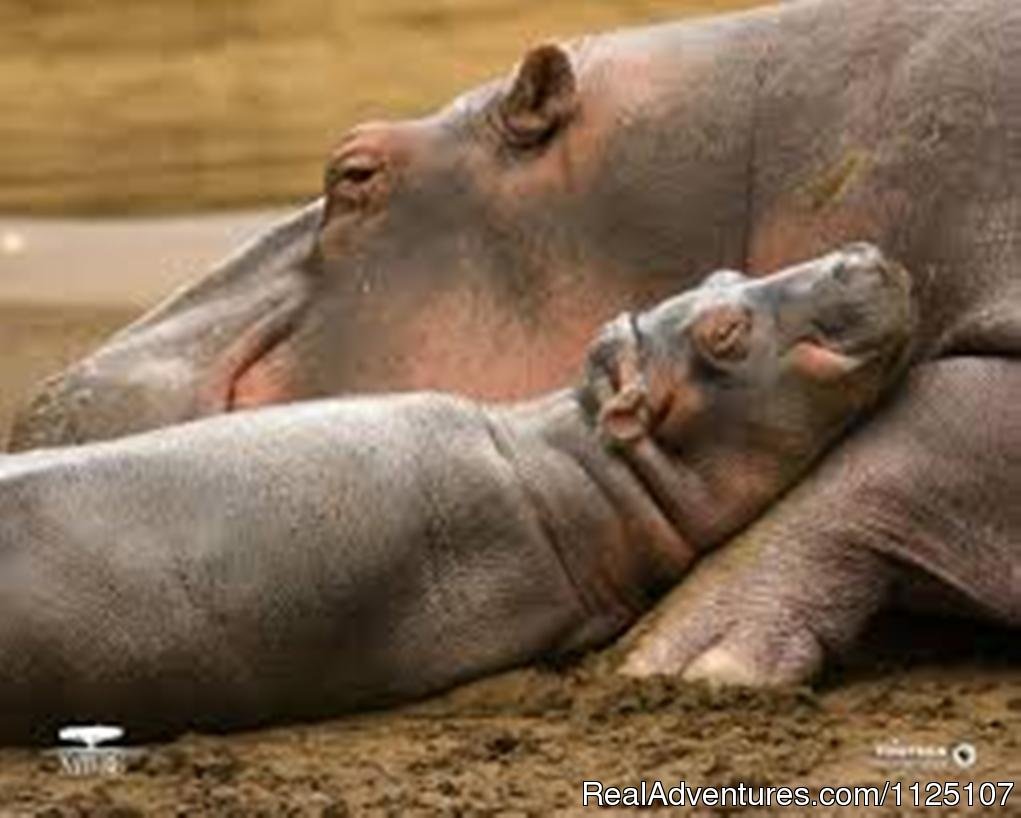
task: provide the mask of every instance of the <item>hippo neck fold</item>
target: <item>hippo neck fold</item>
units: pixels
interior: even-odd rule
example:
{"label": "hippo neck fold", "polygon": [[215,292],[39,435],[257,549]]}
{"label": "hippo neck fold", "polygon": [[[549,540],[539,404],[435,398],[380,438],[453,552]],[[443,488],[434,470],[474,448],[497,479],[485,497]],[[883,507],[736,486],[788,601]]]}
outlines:
{"label": "hippo neck fold", "polygon": [[[564,391],[536,401],[489,413],[497,445],[516,469],[544,529],[587,610],[593,615],[592,626],[573,641],[584,642],[607,637],[647,608],[685,573],[704,544],[697,540],[700,524],[688,525],[681,518],[704,499],[689,476],[670,475],[669,459],[646,450],[642,467],[604,446],[588,413],[573,391]],[[693,497],[676,496],[687,487],[693,491]]]}

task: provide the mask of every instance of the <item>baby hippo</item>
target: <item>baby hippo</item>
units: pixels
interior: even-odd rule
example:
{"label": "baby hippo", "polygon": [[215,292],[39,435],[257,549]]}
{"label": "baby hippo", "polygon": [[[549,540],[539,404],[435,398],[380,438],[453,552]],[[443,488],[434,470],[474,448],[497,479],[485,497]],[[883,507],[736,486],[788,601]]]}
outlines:
{"label": "baby hippo", "polygon": [[718,271],[701,286],[642,313],[619,316],[594,340],[580,384],[525,404],[500,407],[429,393],[313,402],[225,416],[89,447],[43,451],[0,460],[0,738],[6,741],[51,740],[59,724],[99,721],[121,723],[134,738],[317,717],[419,697],[499,669],[605,644],[646,610],[699,556],[759,516],[894,381],[907,354],[914,321],[907,274],[869,245],[856,245],[763,279]]}

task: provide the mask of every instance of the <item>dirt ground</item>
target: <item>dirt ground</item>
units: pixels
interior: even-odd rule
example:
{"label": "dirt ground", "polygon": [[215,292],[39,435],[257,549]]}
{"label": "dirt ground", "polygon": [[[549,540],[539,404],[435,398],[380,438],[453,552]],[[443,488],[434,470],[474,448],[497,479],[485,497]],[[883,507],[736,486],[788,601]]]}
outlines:
{"label": "dirt ground", "polygon": [[[641,780],[696,785],[882,786],[886,780],[903,782],[902,808],[779,810],[776,814],[912,815],[928,813],[911,805],[907,787],[914,782],[1013,782],[1021,780],[1021,683],[1016,670],[1021,655],[1014,635],[956,624],[890,621],[879,624],[876,639],[820,692],[798,691],[764,694],[738,690],[715,692],[665,679],[631,682],[587,668],[524,670],[481,682],[433,701],[394,712],[361,715],[314,726],[289,727],[228,737],[188,736],[168,745],[140,748],[120,776],[69,776],[51,753],[24,750],[0,752],[0,814],[7,816],[88,816],[197,815],[233,816],[580,815],[583,780],[598,780],[609,786],[636,786]],[[965,770],[952,763],[908,764],[879,759],[876,746],[944,746],[966,739],[978,749],[976,765]],[[739,809],[672,809],[661,814],[730,815]],[[1007,807],[992,813],[1021,815],[1021,797],[1016,791]],[[980,810],[957,807],[931,811],[943,815],[975,815]]]}
{"label": "dirt ground", "polygon": [[[817,689],[766,694],[705,689],[668,680],[626,681],[606,672],[599,657],[570,668],[520,670],[402,710],[224,737],[187,736],[167,745],[139,748],[122,775],[71,776],[51,752],[0,749],[0,817],[187,815],[546,815],[579,813],[583,779],[624,787],[660,778],[665,784],[842,785],[948,780],[1019,782],[1006,814],[1021,814],[1021,646],[1015,634],[963,623],[890,618],[877,623],[865,645]],[[8,0],[0,5],[0,98],[11,101],[0,122],[0,212],[53,214],[190,210],[232,203],[256,205],[308,196],[318,188],[321,158],[333,136],[361,117],[422,111],[482,78],[504,71],[529,42],[613,25],[750,5],[749,0],[559,0],[343,0],[170,3],[153,0]],[[159,265],[182,251],[163,237],[134,245],[103,237],[105,257],[91,262],[64,237],[53,244],[73,262],[31,267],[35,233],[0,218],[0,235],[30,236],[23,254],[0,257],[0,431],[31,383],[91,347],[188,272]],[[973,767],[895,762],[888,747],[940,747],[971,741],[979,758]],[[810,814],[914,814],[907,799],[903,809],[814,811]],[[938,809],[942,815],[974,815],[978,809]],[[739,810],[706,809],[694,814],[725,815]]]}

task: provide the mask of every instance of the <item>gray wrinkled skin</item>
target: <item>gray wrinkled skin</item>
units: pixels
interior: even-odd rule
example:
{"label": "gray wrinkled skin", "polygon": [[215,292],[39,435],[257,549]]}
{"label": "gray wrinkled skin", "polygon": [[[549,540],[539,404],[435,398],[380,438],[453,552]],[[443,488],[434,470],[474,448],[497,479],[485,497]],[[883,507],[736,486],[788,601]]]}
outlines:
{"label": "gray wrinkled skin", "polygon": [[802,683],[818,672],[827,660],[844,652],[879,609],[895,603],[914,610],[979,616],[1014,626],[1021,625],[1021,506],[1017,501],[1021,479],[1021,419],[1016,409],[1021,399],[1021,368],[1006,358],[961,356],[915,368],[892,406],[828,458],[809,479],[670,595],[625,644],[624,673],[676,673],[712,682],[764,686]]}
{"label": "gray wrinkled skin", "polygon": [[[1005,0],[824,0],[794,3],[728,17],[610,33],[570,43],[563,58],[573,84],[555,83],[546,62],[471,92],[427,120],[363,125],[342,139],[329,166],[327,199],[317,201],[49,384],[15,424],[11,447],[21,449],[107,438],[225,411],[240,397],[244,405],[350,393],[426,387],[497,399],[535,395],[564,382],[595,328],[621,310],[639,308],[685,288],[714,268],[770,271],[856,240],[872,241],[916,273],[926,293],[923,358],[947,353],[994,318],[988,311],[1017,292],[1007,273],[1015,254],[1017,153],[1016,32],[1020,10]],[[522,72],[562,115],[539,146],[523,148],[507,136],[502,113]],[[331,176],[363,169],[369,160],[385,164],[385,174],[361,187]],[[510,363],[502,353],[509,343],[520,353]]]}
{"label": "gray wrinkled skin", "polygon": [[[60,724],[92,721],[122,723],[136,739],[188,728],[226,728],[325,715],[417,697],[495,670],[604,644],[631,623],[705,551],[760,514],[902,371],[913,326],[907,273],[859,244],[761,281],[730,271],[641,315],[623,315],[596,338],[581,386],[517,406],[497,408],[434,393],[314,402],[223,416],[105,443],[28,453],[0,460],[0,740],[48,740]],[[746,482],[731,480],[730,462],[746,457]]]}
{"label": "gray wrinkled skin", "polygon": [[[760,145],[773,154],[758,177],[764,203],[769,195],[795,204],[789,181],[800,178],[807,144],[831,160],[864,150],[862,176],[842,197],[883,221],[885,208],[905,213],[903,224],[878,227],[886,247],[900,249],[912,262],[921,299],[922,345],[907,383],[874,421],[860,429],[795,490],[715,561],[685,583],[622,646],[625,674],[682,673],[689,678],[760,686],[805,682],[854,641],[877,611],[891,605],[980,615],[1008,625],[1021,625],[1021,418],[1021,207],[1021,88],[1012,80],[1021,70],[1021,8],[1003,2],[808,4],[793,8],[779,29],[801,47],[774,50],[765,87],[776,91],[760,109]],[[855,208],[822,204],[803,226],[808,241],[840,233]]]}
{"label": "gray wrinkled skin", "polygon": [[[1009,0],[820,0],[791,3],[732,17],[607,34],[569,46],[577,93],[573,115],[540,150],[514,151],[488,127],[509,83],[483,87],[432,119],[356,134],[361,141],[428,145],[408,158],[386,208],[353,225],[337,222],[317,236],[320,201],[298,225],[271,234],[284,239],[280,252],[252,251],[53,383],[19,423],[14,444],[22,447],[107,437],[223,409],[200,399],[211,361],[222,352],[215,333],[222,303],[253,305],[283,280],[305,307],[277,358],[293,376],[281,399],[351,390],[429,385],[497,396],[521,394],[556,383],[590,329],[607,316],[688,285],[703,271],[721,266],[766,271],[855,239],[871,240],[908,266],[920,297],[920,336],[911,380],[873,425],[860,429],[826,465],[743,537],[745,573],[696,615],[664,614],[624,665],[630,673],[687,672],[716,680],[764,684],[805,679],[860,632],[872,614],[929,577],[967,601],[954,604],[1016,624],[1018,599],[1017,438],[1016,417],[994,407],[1015,405],[1017,358],[1021,345],[1021,6]],[[510,345],[520,352],[508,372],[498,352]],[[403,334],[420,315],[432,333]],[[151,376],[169,361],[174,385]],[[422,338],[442,338],[439,348],[423,346]]]}

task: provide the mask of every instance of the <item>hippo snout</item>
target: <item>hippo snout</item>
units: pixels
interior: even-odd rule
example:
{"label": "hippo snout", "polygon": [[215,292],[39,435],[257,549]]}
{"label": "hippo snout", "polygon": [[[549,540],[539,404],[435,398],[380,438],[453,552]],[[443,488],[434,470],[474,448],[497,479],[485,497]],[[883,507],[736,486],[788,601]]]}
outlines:
{"label": "hippo snout", "polygon": [[890,265],[882,252],[876,246],[862,242],[848,245],[834,253],[831,270],[834,277],[838,283],[847,286],[853,286],[860,282],[863,276],[870,276],[884,279],[890,275]]}
{"label": "hippo snout", "polygon": [[860,291],[863,298],[882,298],[886,292],[893,298],[904,298],[910,295],[911,279],[907,272],[901,265],[890,259],[876,246],[866,243],[856,243],[847,246],[833,254],[831,274],[836,284],[852,293]]}
{"label": "hippo snout", "polygon": [[861,352],[869,348],[898,343],[911,335],[915,324],[913,295],[910,276],[903,266],[889,258],[873,245],[858,242],[835,253],[830,272],[836,291],[833,295],[824,291],[815,307],[819,313],[813,324],[822,332],[823,340],[847,352]]}
{"label": "hippo snout", "polygon": [[132,419],[140,418],[159,410],[158,406],[149,406],[150,399],[141,385],[133,383],[119,384],[117,389],[99,373],[84,366],[69,370],[46,381],[21,409],[14,419],[6,441],[7,451],[15,452],[60,446],[76,445],[90,440],[105,439],[142,430],[143,426],[133,424]]}
{"label": "hippo snout", "polygon": [[815,344],[835,352],[862,357],[898,349],[912,336],[915,322],[913,298],[910,275],[902,266],[871,244],[856,242],[820,258],[792,268],[783,274],[756,286],[758,299],[772,305],[775,311],[777,331],[781,345],[789,346],[803,342]]}

